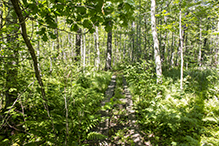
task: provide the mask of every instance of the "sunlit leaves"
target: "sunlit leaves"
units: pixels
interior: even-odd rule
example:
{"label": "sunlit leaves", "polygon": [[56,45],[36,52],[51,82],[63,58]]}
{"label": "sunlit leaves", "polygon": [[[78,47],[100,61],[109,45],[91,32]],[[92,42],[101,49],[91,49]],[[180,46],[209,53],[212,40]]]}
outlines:
{"label": "sunlit leaves", "polygon": [[[73,31],[77,31],[81,27],[87,28],[92,33],[94,32],[93,25],[104,25],[107,31],[113,28],[113,23],[118,21],[120,25],[127,26],[128,22],[132,16],[134,5],[134,0],[119,0],[105,1],[107,2],[101,1],[86,1],[79,3],[75,1],[63,0],[53,0],[47,1],[43,0],[38,2],[32,1],[23,0],[24,5],[27,6],[29,12],[31,17],[38,20],[39,24],[38,27],[46,27],[54,29],[58,27],[57,22],[54,20],[59,17],[66,17],[66,23],[71,25],[70,30]],[[41,30],[38,34],[42,35],[43,40],[46,41],[47,37],[44,30]],[[55,38],[55,36],[49,33],[50,38]],[[108,21],[112,21],[110,26]],[[113,19],[109,20],[109,17]]]}

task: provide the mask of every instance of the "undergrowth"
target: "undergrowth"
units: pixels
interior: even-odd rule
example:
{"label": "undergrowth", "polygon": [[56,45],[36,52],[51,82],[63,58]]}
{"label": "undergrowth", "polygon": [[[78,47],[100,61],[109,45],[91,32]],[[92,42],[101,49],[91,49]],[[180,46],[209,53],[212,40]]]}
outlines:
{"label": "undergrowth", "polygon": [[[43,100],[37,83],[35,82],[26,89],[28,92],[23,93],[19,100],[22,105],[14,106],[10,111],[7,118],[11,121],[17,121],[21,128],[15,131],[17,132],[9,135],[11,136],[0,135],[0,145],[26,145],[24,146],[33,145],[79,145],[88,145],[86,141],[98,138],[102,140],[103,136],[90,130],[97,125],[100,118],[98,112],[100,108],[100,103],[103,98],[111,78],[111,72],[87,70],[84,74],[79,69],[74,69],[70,66],[65,67],[67,68],[54,69],[52,73],[43,75],[43,79],[45,84],[46,98],[46,102],[49,108],[49,112],[51,119],[48,118],[47,110],[44,107],[45,101]],[[19,112],[20,108],[18,107],[22,107],[22,112]],[[31,77],[27,82],[31,83]],[[2,125],[8,121],[2,121]],[[6,115],[1,114],[2,117]]]}
{"label": "undergrowth", "polygon": [[163,76],[163,81],[161,85],[157,85],[152,63],[143,62],[138,64],[123,66],[125,76],[130,87],[130,89],[133,95],[133,99],[137,113],[138,123],[144,134],[145,140],[150,142],[153,145],[161,145],[165,146],[172,145],[182,146],[184,145],[188,146],[211,145],[219,145],[219,103],[218,99],[219,91],[219,84],[218,82],[219,78],[218,71],[207,69],[203,70],[195,69],[189,69],[184,72],[184,91],[180,90],[179,70],[175,69],[164,71]]}

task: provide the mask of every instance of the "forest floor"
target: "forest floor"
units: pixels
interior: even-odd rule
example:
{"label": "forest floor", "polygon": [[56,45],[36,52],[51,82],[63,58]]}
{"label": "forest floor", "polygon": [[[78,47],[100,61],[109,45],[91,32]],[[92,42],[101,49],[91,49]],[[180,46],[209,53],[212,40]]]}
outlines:
{"label": "forest floor", "polygon": [[140,130],[139,129],[138,125],[136,124],[135,111],[133,105],[132,97],[128,89],[127,83],[124,77],[121,73],[115,73],[112,77],[111,81],[105,94],[106,99],[101,102],[101,121],[96,129],[98,132],[106,136],[107,138],[92,145],[111,146],[119,146],[117,145],[126,146],[139,146],[143,145],[146,146],[150,146],[151,144],[150,143],[145,141]]}

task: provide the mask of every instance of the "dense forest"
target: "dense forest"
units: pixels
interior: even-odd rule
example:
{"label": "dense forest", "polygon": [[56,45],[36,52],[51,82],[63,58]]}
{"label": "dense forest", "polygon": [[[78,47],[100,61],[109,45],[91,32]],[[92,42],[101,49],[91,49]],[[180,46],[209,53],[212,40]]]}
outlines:
{"label": "dense forest", "polygon": [[0,146],[41,146],[54,145],[79,146],[91,145],[114,146],[121,145],[136,146],[140,145],[153,146],[219,146],[219,42],[219,4],[217,0],[0,0]]}

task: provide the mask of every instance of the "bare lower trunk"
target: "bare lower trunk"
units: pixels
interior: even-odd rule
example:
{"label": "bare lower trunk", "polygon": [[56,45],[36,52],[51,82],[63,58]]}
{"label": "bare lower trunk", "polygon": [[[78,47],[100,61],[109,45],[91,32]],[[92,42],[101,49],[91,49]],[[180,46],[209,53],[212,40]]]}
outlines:
{"label": "bare lower trunk", "polygon": [[[17,82],[18,68],[17,70],[18,62],[18,51],[19,45],[16,40],[18,39],[18,35],[14,35],[14,36],[7,35],[7,44],[11,44],[12,45],[7,45],[8,55],[8,56],[13,59],[6,60],[5,67],[6,73],[5,78],[6,76],[6,89],[5,93],[6,99],[6,104],[5,106],[6,108],[12,105],[15,100],[16,100],[18,91],[17,90]],[[7,16],[6,25],[7,27],[11,27],[13,25],[17,23],[17,19],[13,14],[13,7],[11,2],[9,0],[8,5],[8,12],[9,12]],[[16,27],[12,30],[12,34],[16,34],[18,32],[19,28],[20,27]],[[11,91],[10,91],[11,89],[15,89]]]}
{"label": "bare lower trunk", "polygon": [[151,0],[151,22],[152,32],[154,44],[154,55],[156,67],[157,83],[161,83],[162,81],[162,77],[161,79],[162,73],[162,69],[160,56],[159,43],[157,36],[156,22],[155,13],[156,4],[155,0]]}
{"label": "bare lower trunk", "polygon": [[[112,29],[110,29],[108,33],[107,40],[107,48],[106,57],[106,61],[105,70],[111,70],[112,68],[111,64],[112,56]],[[109,22],[109,25],[111,25],[111,22]]]}
{"label": "bare lower trunk", "polygon": [[[19,5],[19,1],[17,0],[11,0],[13,6],[16,14],[19,20],[20,25],[22,34],[21,34],[26,45],[33,61],[33,64],[36,78],[41,88],[41,93],[44,100],[46,101],[45,96],[46,96],[44,88],[44,85],[39,72],[38,67],[38,63],[34,48],[33,47],[28,37],[27,32],[25,18],[22,13],[22,11]],[[46,109],[47,113],[48,116],[52,123],[53,131],[55,130],[54,127],[53,121],[50,115],[49,111],[48,106],[47,104],[43,102],[44,108]]]}
{"label": "bare lower trunk", "polygon": [[86,62],[86,43],[85,40],[86,42],[86,37],[84,33],[83,42],[83,67],[85,70]]}
{"label": "bare lower trunk", "polygon": [[77,32],[76,39],[76,54],[75,61],[78,62],[80,61],[80,57],[81,47],[81,41],[82,35],[81,34],[82,30],[80,28]]}
{"label": "bare lower trunk", "polygon": [[171,56],[170,63],[170,67],[173,68],[174,64],[175,48],[174,50],[174,36],[172,31],[172,38],[171,51]]}
{"label": "bare lower trunk", "polygon": [[202,50],[202,29],[200,27],[200,40],[199,53],[198,60],[199,66],[201,66],[201,62]]}
{"label": "bare lower trunk", "polygon": [[106,59],[106,63],[105,70],[109,70],[113,67],[111,67],[112,53],[112,32],[111,29],[108,33],[107,46]]}
{"label": "bare lower trunk", "polygon": [[95,38],[95,42],[96,54],[96,66],[97,70],[99,70],[100,62],[100,56],[99,43],[99,38],[98,27],[96,26]]}
{"label": "bare lower trunk", "polygon": [[180,16],[179,21],[179,30],[180,44],[179,51],[180,49],[181,59],[181,70],[180,83],[180,87],[182,91],[183,89],[183,60],[184,62],[183,57],[183,40],[182,33],[181,18],[181,0],[180,1],[180,14],[179,18]]}

